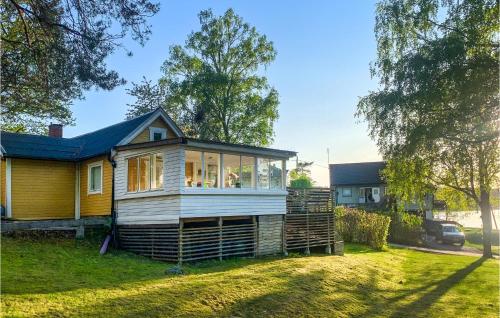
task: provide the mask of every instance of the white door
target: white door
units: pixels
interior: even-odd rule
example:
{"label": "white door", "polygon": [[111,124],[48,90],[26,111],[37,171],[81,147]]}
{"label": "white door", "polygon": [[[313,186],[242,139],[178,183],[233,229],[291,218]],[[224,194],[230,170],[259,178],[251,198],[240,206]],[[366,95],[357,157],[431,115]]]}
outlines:
{"label": "white door", "polygon": [[380,202],[380,189],[378,187],[374,187],[373,189],[372,187],[372,193],[375,204],[376,203]]}

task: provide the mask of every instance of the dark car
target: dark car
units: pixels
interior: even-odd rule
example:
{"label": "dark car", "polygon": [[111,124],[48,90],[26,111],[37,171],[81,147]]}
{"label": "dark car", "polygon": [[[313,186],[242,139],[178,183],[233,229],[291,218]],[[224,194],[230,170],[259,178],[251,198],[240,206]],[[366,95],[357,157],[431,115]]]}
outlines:
{"label": "dark car", "polygon": [[465,242],[465,235],[461,229],[455,224],[451,224],[443,223],[445,224],[440,224],[439,229],[436,234],[436,241],[444,243],[446,243],[452,244],[457,243],[461,245],[459,246],[463,246]]}

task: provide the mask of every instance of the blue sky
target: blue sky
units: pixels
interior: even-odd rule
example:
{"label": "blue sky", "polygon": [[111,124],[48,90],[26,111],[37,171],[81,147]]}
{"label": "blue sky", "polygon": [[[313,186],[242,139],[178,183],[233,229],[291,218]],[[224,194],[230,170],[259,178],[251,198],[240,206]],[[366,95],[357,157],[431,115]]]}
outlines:
{"label": "blue sky", "polygon": [[65,128],[65,137],[76,136],[123,120],[129,103],[134,100],[125,92],[132,82],[139,82],[143,76],[155,80],[161,76],[160,67],[168,55],[168,48],[174,44],[183,44],[190,31],[199,30],[198,12],[211,7],[218,16],[230,8],[272,41],[278,53],[276,59],[264,72],[270,82],[280,93],[279,119],[275,125],[275,141],[271,147],[297,151],[301,160],[316,161],[311,173],[318,185],[328,185],[327,155],[326,149],[330,147],[330,163],[380,160],[375,143],[368,137],[366,125],[354,117],[357,102],[360,97],[377,88],[377,80],[370,77],[369,64],[376,56],[376,44],[373,31],[375,14],[375,3],[371,1],[351,1],[162,1],[160,12],[150,20],[153,34],[144,47],[127,40],[124,45],[135,54],[129,58],[121,49],[108,59],[108,66],[118,71],[129,83],[112,91],[90,91],[85,94],[85,100],[75,102],[72,108],[76,121],[75,126]]}

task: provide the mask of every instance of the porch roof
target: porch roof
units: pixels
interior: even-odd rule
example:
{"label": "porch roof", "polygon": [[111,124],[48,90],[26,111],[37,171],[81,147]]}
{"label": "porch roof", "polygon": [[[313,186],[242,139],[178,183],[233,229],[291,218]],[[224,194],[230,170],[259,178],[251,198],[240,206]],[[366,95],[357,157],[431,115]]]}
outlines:
{"label": "porch roof", "polygon": [[122,150],[139,149],[167,145],[181,144],[190,147],[218,151],[222,151],[253,155],[257,155],[267,157],[286,159],[296,156],[297,152],[277,149],[239,144],[221,142],[204,140],[184,137],[177,138],[173,138],[157,141],[153,141],[141,143],[118,146],[113,148],[118,151]]}

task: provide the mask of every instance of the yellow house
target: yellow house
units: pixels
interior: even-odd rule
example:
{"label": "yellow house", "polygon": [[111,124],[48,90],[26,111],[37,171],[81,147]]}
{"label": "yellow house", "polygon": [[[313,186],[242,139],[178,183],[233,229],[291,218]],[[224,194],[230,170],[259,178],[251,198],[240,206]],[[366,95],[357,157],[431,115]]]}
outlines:
{"label": "yellow house", "polygon": [[246,145],[187,138],[167,114],[160,108],[145,115],[74,138],[63,138],[61,125],[50,125],[49,136],[39,136],[1,132],[1,204],[4,218],[11,220],[28,220],[36,222],[3,222],[10,226],[42,223],[83,225],[104,220],[102,216],[112,216],[113,233],[122,248],[159,259],[177,261],[281,253],[284,248],[284,226],[286,210],[286,160],[295,156],[296,152]]}
{"label": "yellow house", "polygon": [[78,219],[85,217],[110,216],[113,209],[113,159],[114,147],[122,145],[140,143],[182,136],[182,132],[162,109],[158,109],[145,115],[83,135],[72,138],[63,138],[61,125],[52,124],[49,128],[49,136],[43,136],[2,132],[0,136],[1,151],[0,174],[0,201],[3,219],[19,220]]}

